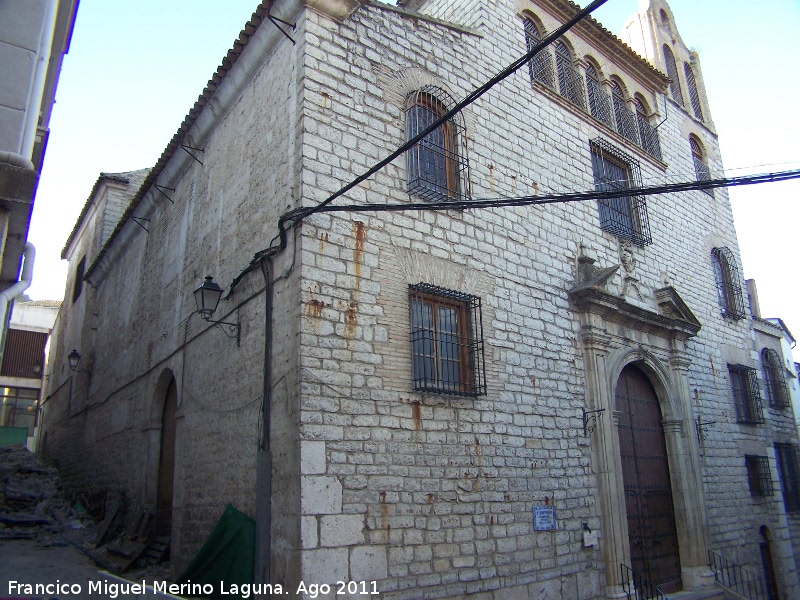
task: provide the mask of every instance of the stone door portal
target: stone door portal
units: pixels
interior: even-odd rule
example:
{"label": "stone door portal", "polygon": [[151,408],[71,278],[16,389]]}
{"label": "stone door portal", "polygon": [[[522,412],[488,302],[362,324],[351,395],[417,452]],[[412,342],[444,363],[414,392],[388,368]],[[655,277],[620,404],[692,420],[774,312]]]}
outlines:
{"label": "stone door portal", "polygon": [[653,387],[645,374],[635,366],[629,365],[623,369],[616,386],[616,407],[619,412],[619,437],[632,569],[637,576],[643,576],[665,593],[677,591],[681,586],[681,571],[668,461],[660,406]]}

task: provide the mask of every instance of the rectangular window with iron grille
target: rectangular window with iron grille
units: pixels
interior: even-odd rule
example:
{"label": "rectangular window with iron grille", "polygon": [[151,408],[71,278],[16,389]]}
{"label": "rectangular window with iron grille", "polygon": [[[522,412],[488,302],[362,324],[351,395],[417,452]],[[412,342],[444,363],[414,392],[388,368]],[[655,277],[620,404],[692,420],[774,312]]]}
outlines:
{"label": "rectangular window with iron grille", "polygon": [[482,328],[481,302],[479,297],[458,292],[423,283],[409,286],[411,333],[412,376],[414,390],[464,396],[486,395],[483,333]]}
{"label": "rectangular window with iron grille", "polygon": [[785,508],[787,512],[791,512],[800,511],[800,468],[798,468],[798,450],[796,445],[775,443],[774,445],[776,456],[777,469],[779,474]]}
{"label": "rectangular window with iron grille", "polygon": [[774,493],[772,480],[770,472],[768,456],[745,455],[745,460],[747,472],[749,488],[752,496],[772,496]]}
{"label": "rectangular window with iron grille", "polygon": [[762,403],[756,370],[743,365],[733,365],[729,364],[728,368],[737,416],[737,422],[748,424],[760,424],[764,422]]}
{"label": "rectangular window with iron grille", "polygon": [[622,238],[628,239],[635,244],[642,246],[652,243],[647,213],[647,209],[644,197],[631,194],[622,194],[633,188],[641,187],[641,176],[639,162],[604,140],[598,138],[590,141],[590,147],[595,189],[600,192],[621,192],[620,196],[603,197],[598,199],[601,228]]}

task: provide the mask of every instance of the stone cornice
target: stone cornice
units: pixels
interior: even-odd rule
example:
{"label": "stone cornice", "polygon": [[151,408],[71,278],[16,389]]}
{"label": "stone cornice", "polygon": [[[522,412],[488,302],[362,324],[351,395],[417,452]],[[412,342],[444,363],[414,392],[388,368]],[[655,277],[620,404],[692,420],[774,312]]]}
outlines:
{"label": "stone cornice", "polygon": [[[576,311],[600,315],[605,320],[621,324],[648,333],[655,333],[667,339],[687,339],[696,335],[702,326],[683,303],[672,288],[665,288],[656,291],[656,298],[663,298],[659,305],[666,313],[658,313],[627,302],[625,298],[611,294],[595,287],[589,288],[577,287],[567,293]],[[664,297],[668,297],[672,303],[664,302]],[[670,307],[668,311],[663,308],[665,304]],[[679,306],[680,310],[672,307]]]}

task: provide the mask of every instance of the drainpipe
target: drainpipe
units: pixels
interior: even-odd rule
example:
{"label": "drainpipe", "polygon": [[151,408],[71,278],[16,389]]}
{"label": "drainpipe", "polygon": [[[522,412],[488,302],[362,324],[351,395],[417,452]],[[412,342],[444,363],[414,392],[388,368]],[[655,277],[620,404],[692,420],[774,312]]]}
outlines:
{"label": "drainpipe", "polygon": [[263,257],[260,265],[265,281],[265,344],[261,433],[257,454],[256,495],[255,583],[270,584],[272,496],[272,457],[270,441],[270,425],[272,378],[272,351],[273,339],[272,324],[273,302],[273,268],[271,256]]}
{"label": "drainpipe", "polygon": [[23,134],[20,147],[20,154],[31,160],[41,111],[42,99],[46,81],[46,77],[49,66],[57,14],[58,0],[48,0],[46,7],[37,54],[37,62],[34,73],[34,77],[29,94]]}
{"label": "drainpipe", "polygon": [[2,362],[2,358],[5,347],[5,340],[7,333],[10,316],[9,306],[15,297],[29,288],[32,282],[33,270],[35,258],[35,248],[32,243],[28,242],[25,247],[24,254],[24,260],[20,280],[10,286],[5,290],[0,293],[0,323],[2,323],[2,331],[0,339],[0,365]]}

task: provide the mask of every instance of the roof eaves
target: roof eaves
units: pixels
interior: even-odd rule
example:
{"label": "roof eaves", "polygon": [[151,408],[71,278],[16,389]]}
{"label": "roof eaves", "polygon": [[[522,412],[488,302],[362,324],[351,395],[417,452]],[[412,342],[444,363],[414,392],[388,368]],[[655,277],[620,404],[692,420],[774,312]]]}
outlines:
{"label": "roof eaves", "polygon": [[[589,15],[577,26],[588,32],[592,30],[606,38],[608,45],[612,47],[632,60],[638,67],[642,68],[651,76],[660,81],[663,87],[669,84],[669,79],[666,75],[653,66],[648,60],[643,57],[621,39],[609,30],[593,17]],[[577,12],[581,10],[580,6],[570,0],[543,0],[549,2],[552,7],[561,11],[567,16],[574,16]]]}

